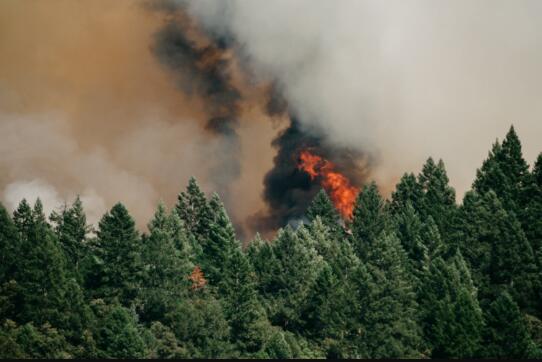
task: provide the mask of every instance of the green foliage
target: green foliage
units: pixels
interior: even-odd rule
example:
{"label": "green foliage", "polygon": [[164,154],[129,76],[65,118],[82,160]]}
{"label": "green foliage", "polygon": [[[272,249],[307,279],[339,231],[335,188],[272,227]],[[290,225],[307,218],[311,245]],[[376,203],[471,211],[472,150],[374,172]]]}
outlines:
{"label": "green foliage", "polygon": [[425,339],[431,352],[431,357],[442,358],[467,358],[476,356],[480,346],[483,323],[482,311],[478,303],[476,292],[467,266],[461,255],[457,254],[448,263],[439,257],[432,262],[424,279],[422,290],[419,297],[422,314],[422,326],[424,330]]}
{"label": "green foliage", "polygon": [[376,240],[380,235],[386,226],[388,219],[387,213],[384,207],[384,202],[378,190],[376,183],[373,182],[363,188],[356,200],[353,216],[352,229],[352,233],[354,237],[354,241],[353,245],[359,257],[363,259],[367,254]]}
{"label": "green foliage", "polygon": [[91,295],[95,298],[103,298],[109,301],[117,298],[123,306],[130,307],[138,294],[143,275],[143,265],[141,259],[141,242],[135,227],[134,221],[122,204],[118,203],[100,221],[96,239],[93,248],[93,256],[99,269],[98,280],[89,280],[86,284],[95,288]]}
{"label": "green foliage", "polygon": [[427,358],[542,358],[542,153],[531,170],[522,157],[520,141],[512,127],[502,144],[497,142],[477,174],[472,191],[467,192],[460,207],[455,204],[455,191],[449,186],[444,163],[428,159],[419,175],[404,174],[387,202],[379,193],[376,183],[366,184],[357,198],[352,221],[343,221],[324,191],[319,192],[306,212],[308,223],[296,229],[287,226],[268,242],[257,235],[244,251],[225,208],[216,193],[208,200],[193,178],[171,212],[160,202],[146,232],[140,234],[124,205],[116,204],[100,221],[96,230],[88,226],[80,198],[46,218],[40,200],[32,207],[23,199],[11,216],[0,204],[0,358]]}
{"label": "green foliage", "polygon": [[529,335],[526,321],[520,312],[519,308],[508,292],[503,292],[497,299],[490,304],[485,312],[485,319],[486,327],[484,333],[484,356],[490,358],[527,358],[532,347],[532,343]]}
{"label": "green foliage", "polygon": [[324,189],[322,189],[315,197],[312,202],[309,206],[306,212],[306,216],[310,223],[318,217],[320,218],[322,223],[334,234],[338,237],[341,237],[343,230],[341,226],[341,219],[339,214],[337,210],[332,203]]}
{"label": "green foliage", "polygon": [[420,357],[420,349],[422,342],[420,328],[417,323],[417,307],[416,298],[406,266],[407,258],[398,238],[388,232],[383,232],[374,242],[368,253],[365,263],[360,266],[356,277],[358,285],[360,312],[360,321],[363,329],[359,341],[359,356],[367,358],[379,358]]}

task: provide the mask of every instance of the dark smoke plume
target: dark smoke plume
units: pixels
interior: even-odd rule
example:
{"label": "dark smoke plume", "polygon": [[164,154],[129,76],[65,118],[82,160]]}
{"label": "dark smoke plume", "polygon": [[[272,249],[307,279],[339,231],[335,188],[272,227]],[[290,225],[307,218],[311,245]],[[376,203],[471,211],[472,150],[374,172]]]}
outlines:
{"label": "dark smoke plume", "polygon": [[197,96],[204,100],[206,109],[210,116],[204,127],[208,132],[216,136],[220,146],[215,158],[220,163],[210,172],[214,175],[219,194],[227,201],[229,185],[240,175],[241,170],[239,153],[241,148],[237,131],[238,125],[239,102],[241,97],[240,92],[233,83],[231,73],[231,62],[225,54],[227,49],[232,43],[231,39],[212,37],[207,37],[203,40],[197,38],[193,24],[183,13],[181,7],[161,8],[174,14],[173,18],[155,35],[153,51],[162,64],[166,66],[176,74],[178,88],[186,94]]}
{"label": "dark smoke plume", "polygon": [[265,175],[263,197],[268,206],[268,210],[259,212],[250,218],[249,222],[252,227],[265,233],[271,232],[290,223],[295,223],[302,219],[307,208],[316,194],[321,188],[318,179],[311,180],[308,174],[298,169],[299,157],[302,150],[309,150],[335,163],[338,171],[346,175],[355,186],[361,186],[367,177],[368,169],[368,164],[359,165],[358,161],[366,158],[362,153],[346,148],[329,144],[322,132],[316,129],[304,129],[298,119],[292,116],[290,125],[276,137],[272,144],[277,150],[277,154],[274,159],[274,167]]}

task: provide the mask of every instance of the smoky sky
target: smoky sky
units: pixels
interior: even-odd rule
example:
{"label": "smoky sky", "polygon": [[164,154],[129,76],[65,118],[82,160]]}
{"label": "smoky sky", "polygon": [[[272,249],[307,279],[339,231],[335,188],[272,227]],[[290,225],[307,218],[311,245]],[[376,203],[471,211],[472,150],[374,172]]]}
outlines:
{"label": "smoky sky", "polygon": [[234,34],[259,69],[259,74],[273,75],[280,82],[289,105],[302,122],[320,125],[334,142],[365,150],[380,160],[372,175],[387,192],[404,171],[418,171],[427,157],[443,158],[449,172],[452,185],[457,188],[459,197],[471,184],[475,170],[481,163],[495,139],[504,135],[511,124],[515,126],[523,141],[526,159],[532,163],[540,149],[540,138],[542,134],[542,106],[539,101],[542,91],[542,72],[539,65],[542,60],[542,4],[536,0],[453,0],[436,2],[429,0],[323,0],[269,1],[229,0],[221,1],[204,0],[188,2],[192,14],[218,33],[226,31]]}
{"label": "smoky sky", "polygon": [[[5,0],[0,3],[0,199],[12,209],[20,198],[41,195],[48,210],[80,193],[93,222],[118,200],[126,203],[142,230],[160,198],[171,204],[193,174],[206,192],[220,190],[234,219],[240,223],[261,214],[284,223],[286,214],[295,218],[315,188],[301,173],[296,175],[291,150],[310,143],[340,166],[342,171],[361,183],[374,178],[386,195],[405,171],[417,172],[427,157],[443,158],[459,198],[468,187],[492,143],[513,124],[523,142],[525,156],[530,163],[540,151],[542,131],[542,22],[542,4],[536,0],[407,0],[303,0],[143,1],[67,0],[33,1]],[[180,7],[186,11],[184,20],[175,18]]]}

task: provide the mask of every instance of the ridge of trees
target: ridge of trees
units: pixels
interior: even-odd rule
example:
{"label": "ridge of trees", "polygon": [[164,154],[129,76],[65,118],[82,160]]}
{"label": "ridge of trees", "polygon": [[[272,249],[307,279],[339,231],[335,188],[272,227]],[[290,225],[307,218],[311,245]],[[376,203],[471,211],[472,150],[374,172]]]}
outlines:
{"label": "ridge of trees", "polygon": [[404,174],[388,201],[381,196],[375,183],[366,184],[357,198],[351,222],[343,223],[325,191],[319,192],[306,212],[307,223],[295,229],[287,225],[269,242],[257,236],[244,247],[237,238],[225,208],[217,194],[207,197],[193,177],[170,211],[160,202],[145,234],[138,232],[130,212],[119,202],[99,221],[95,234],[90,232],[80,198],[45,217],[40,199],[33,206],[23,199],[11,216],[0,203],[0,358],[477,358],[542,358],[542,153],[531,168],[523,158],[519,138],[512,126],[502,142],[496,142],[478,171],[472,186],[458,206],[442,160],[427,159],[419,175]]}

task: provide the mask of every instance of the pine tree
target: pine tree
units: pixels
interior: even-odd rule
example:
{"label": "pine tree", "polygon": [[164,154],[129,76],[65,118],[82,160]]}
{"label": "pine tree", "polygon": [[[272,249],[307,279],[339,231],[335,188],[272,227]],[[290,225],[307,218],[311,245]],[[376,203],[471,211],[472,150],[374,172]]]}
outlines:
{"label": "pine tree", "polygon": [[428,257],[428,250],[422,239],[422,234],[423,226],[414,208],[409,201],[408,201],[405,207],[396,212],[393,218],[395,229],[403,247],[409,258],[411,269],[417,275],[422,269]]}
{"label": "pine tree", "polygon": [[449,186],[449,181],[442,159],[436,165],[431,157],[429,158],[424,165],[418,179],[421,186],[424,192],[423,202],[424,206],[425,216],[432,216],[441,233],[446,235],[449,227],[449,222],[455,211],[455,190]]}
{"label": "pine tree", "polygon": [[504,206],[506,210],[513,212],[517,215],[521,212],[522,206],[522,192],[528,171],[528,166],[522,155],[521,143],[512,125],[501,145],[498,141],[494,144],[492,149],[482,166],[477,172],[477,176],[472,189],[482,194],[487,192],[493,190]]}
{"label": "pine tree", "polygon": [[379,193],[376,183],[372,182],[371,184],[365,186],[357,198],[353,214],[352,230],[353,238],[353,245],[359,257],[364,259],[372,245],[384,229],[387,222],[387,214],[384,208],[384,201]]}
{"label": "pine tree", "polygon": [[484,356],[490,358],[527,358],[532,347],[532,343],[528,333],[526,322],[513,298],[506,292],[502,292],[496,300],[491,303],[485,313],[485,320],[486,326],[484,334]]}
{"label": "pine tree", "polygon": [[95,333],[96,341],[96,345],[98,352],[98,358],[123,358],[121,359],[131,358],[131,359],[144,357],[146,349],[145,343],[138,329],[135,315],[127,309],[117,304],[107,305],[100,300],[96,300],[93,306],[98,321]]}
{"label": "pine tree", "polygon": [[331,201],[326,193],[324,189],[321,189],[315,197],[312,202],[309,206],[306,213],[307,218],[310,222],[314,221],[318,216],[324,225],[335,235],[338,237],[343,236],[342,232],[341,219],[339,214]]}
{"label": "pine tree", "polygon": [[177,301],[176,305],[169,310],[166,316],[165,324],[172,330],[178,342],[179,346],[187,351],[187,355],[193,358],[231,358],[235,356],[232,344],[230,342],[230,330],[221,304],[213,295],[209,288],[205,286],[206,287],[190,290],[185,298]]}
{"label": "pine tree", "polygon": [[495,297],[495,291],[505,288],[521,303],[521,307],[531,311],[535,311],[539,302],[536,293],[539,289],[535,256],[514,214],[506,212],[496,195],[492,190],[482,196],[472,193],[467,193],[461,211],[463,223],[461,227],[462,235],[461,251],[469,263],[473,271],[475,283],[480,289],[481,302]]}
{"label": "pine tree", "polygon": [[534,165],[532,172],[526,176],[525,186],[523,190],[522,200],[524,201],[524,207],[519,215],[527,238],[530,242],[535,254],[542,254],[542,217],[539,216],[542,215],[542,152],[538,157]]}
{"label": "pine tree", "polygon": [[360,265],[357,275],[360,311],[360,322],[363,327],[358,343],[359,357],[372,358],[398,358],[419,357],[421,353],[421,330],[417,323],[417,307],[416,298],[406,266],[407,258],[398,238],[389,232],[384,232],[376,239],[368,253],[366,265]]}
{"label": "pine tree", "polygon": [[186,288],[187,282],[186,277],[193,267],[188,255],[181,253],[190,247],[186,241],[181,242],[183,250],[177,249],[175,243],[182,233],[177,224],[178,218],[176,214],[168,215],[164,205],[160,203],[154,216],[148,226],[151,235],[143,237],[141,257],[144,270],[144,281],[140,299],[140,317],[144,322],[162,321],[168,309],[176,299],[181,297],[180,290]]}
{"label": "pine tree", "polygon": [[118,299],[121,305],[128,307],[132,305],[138,294],[143,276],[143,266],[141,260],[141,242],[135,227],[134,221],[126,209],[121,203],[117,203],[100,221],[94,248],[94,258],[98,258],[97,265],[100,269],[97,280],[88,280],[89,276],[87,274],[87,285],[96,289],[91,292],[94,298],[104,298],[108,300]]}
{"label": "pine tree", "polygon": [[20,242],[16,251],[17,257],[15,261],[15,271],[13,278],[17,285],[16,309],[13,319],[17,322],[23,324],[29,322],[33,322],[38,325],[48,322],[56,326],[62,325],[63,314],[64,290],[66,279],[64,262],[62,254],[46,221],[43,212],[41,201],[37,199],[33,211],[25,200],[21,201],[14,213],[14,221],[18,230]]}
{"label": "pine tree", "polygon": [[267,248],[262,249],[268,258],[268,267],[261,270],[257,270],[261,294],[265,298],[267,306],[267,313],[272,323],[292,331],[301,331],[303,324],[302,315],[306,307],[307,298],[323,265],[323,261],[314,248],[314,242],[302,239],[288,226],[285,230],[280,230],[275,241],[272,246],[272,253],[269,253]]}
{"label": "pine tree", "polygon": [[201,266],[210,283],[217,286],[221,280],[224,266],[228,256],[231,251],[239,246],[235,236],[235,231],[223,205],[215,193],[212,198],[217,206],[215,219],[209,226],[208,236],[202,245]]}
{"label": "pine tree", "polygon": [[220,294],[224,302],[224,311],[230,327],[230,333],[232,341],[237,346],[237,350],[241,352],[243,356],[248,356],[260,351],[264,347],[270,327],[264,310],[258,300],[255,282],[255,274],[251,265],[248,259],[243,253],[239,247],[231,251],[228,256],[223,267],[223,273],[219,288]]}
{"label": "pine tree", "polygon": [[409,202],[419,215],[421,220],[425,220],[424,193],[423,188],[418,182],[415,175],[412,173],[405,173],[400,180],[395,189],[392,193],[391,208],[392,213],[396,213],[405,208]]}
{"label": "pine tree", "polygon": [[207,202],[205,195],[201,190],[196,180],[192,177],[189,181],[186,191],[179,194],[177,203],[175,206],[175,210],[183,222],[188,232],[192,233],[197,240],[204,238],[208,235],[209,226],[213,218],[212,209]]}
{"label": "pine tree", "polygon": [[86,251],[86,248],[84,243],[86,235],[89,229],[86,222],[86,218],[81,200],[78,196],[71,207],[64,206],[60,213],[53,212],[50,218],[55,224],[55,232],[67,260],[67,265],[68,269],[77,274],[78,266]]}
{"label": "pine tree", "polygon": [[[14,262],[17,257],[16,251],[18,247],[17,230],[10,216],[4,207],[0,202],[0,287],[10,279],[12,278],[14,271]],[[0,319],[2,319],[2,315],[0,313]]]}
{"label": "pine tree", "polygon": [[430,264],[429,270],[424,279],[422,290],[419,297],[422,316],[422,324],[426,340],[431,351],[431,356],[435,358],[467,358],[476,356],[480,346],[483,323],[482,311],[479,306],[474,286],[470,278],[470,274],[461,254],[458,254],[448,263],[439,257]]}

